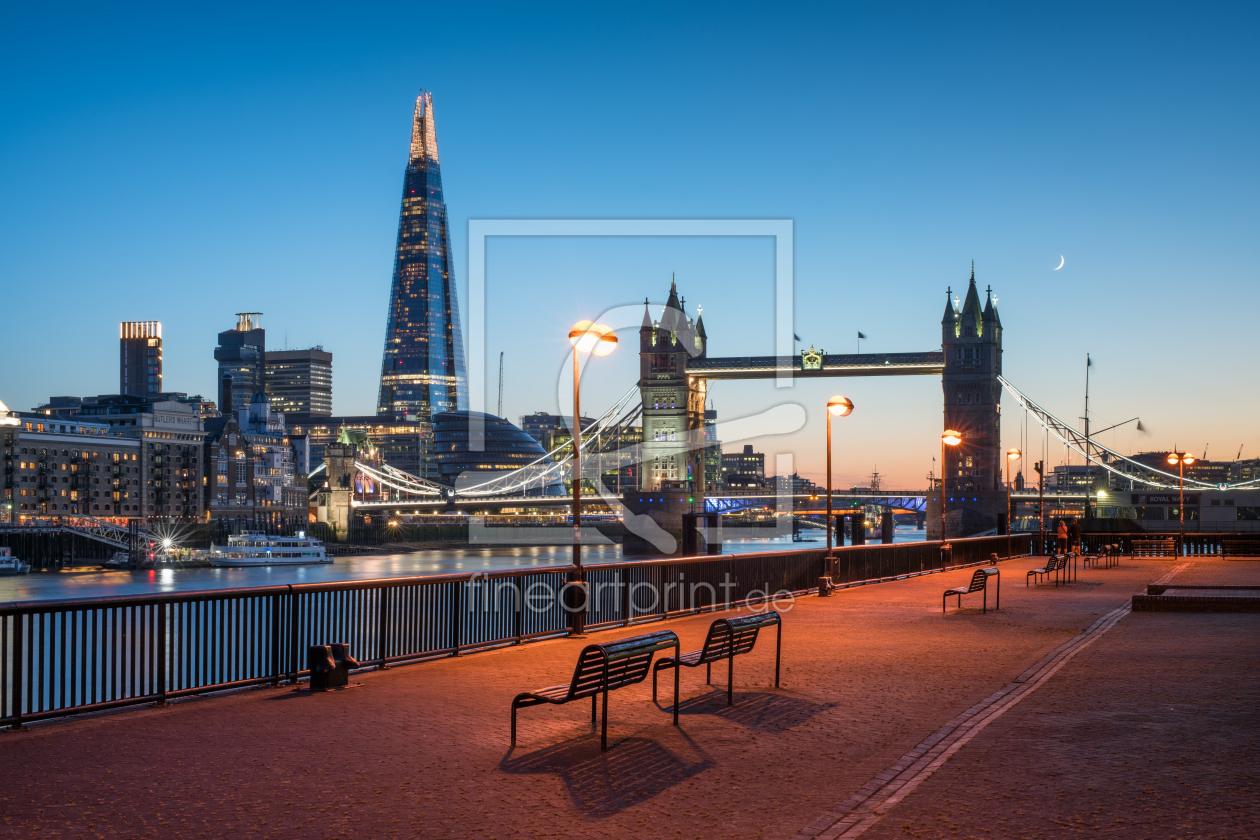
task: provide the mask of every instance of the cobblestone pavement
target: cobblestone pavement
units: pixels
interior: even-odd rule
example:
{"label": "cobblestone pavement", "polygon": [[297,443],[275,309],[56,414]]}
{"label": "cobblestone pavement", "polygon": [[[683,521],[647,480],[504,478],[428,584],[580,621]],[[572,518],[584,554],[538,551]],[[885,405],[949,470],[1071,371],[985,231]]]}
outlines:
{"label": "cobblestone pavement", "polygon": [[[1173,560],[1125,560],[1119,568],[1084,571],[1072,586],[1023,587],[1032,559],[1003,563],[1002,610],[982,615],[979,609],[939,611],[942,590],[968,582],[971,569],[844,591],[829,599],[803,598],[784,618],[783,689],[773,690],[773,641],[736,663],[734,708],[694,670],[684,671],[682,727],[651,702],[649,682],[610,695],[610,751],[601,754],[585,703],[522,710],[518,748],[508,749],[508,709],[515,693],[567,680],[583,641],[559,640],[360,675],[361,688],[321,695],[269,688],[0,733],[0,835],[27,837],[263,837],[304,836],[533,838],[538,837],[787,838],[849,796],[955,717],[989,697],[1176,565]],[[1257,652],[1257,616],[1146,614],[1128,617],[965,746],[865,836],[1052,836],[1078,833],[1076,818],[1095,814],[1113,836],[1174,836],[1172,814],[1193,827],[1183,836],[1207,836],[1213,820],[1222,835],[1243,836],[1246,815],[1255,823],[1255,716]],[[593,642],[669,626],[680,634],[685,649],[700,647],[711,616],[592,635]],[[1260,579],[1260,562],[1195,560],[1190,572]]]}

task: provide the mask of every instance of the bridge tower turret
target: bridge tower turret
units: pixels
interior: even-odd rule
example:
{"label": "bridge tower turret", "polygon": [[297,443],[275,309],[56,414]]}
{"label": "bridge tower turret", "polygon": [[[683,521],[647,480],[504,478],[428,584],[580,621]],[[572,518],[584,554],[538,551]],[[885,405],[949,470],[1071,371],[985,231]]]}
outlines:
{"label": "bridge tower turret", "polygon": [[975,280],[974,265],[965,298],[960,308],[948,299],[942,323],[944,428],[962,432],[962,444],[946,448],[943,472],[946,507],[946,538],[965,536],[997,527],[999,514],[1005,510],[1000,433],[1000,406],[1001,388],[997,378],[1002,370],[1002,327],[991,289],[986,289],[986,301],[982,308]]}
{"label": "bridge tower turret", "polygon": [[[688,489],[703,495],[703,443],[705,383],[687,376],[688,358],[703,358],[708,350],[702,320],[695,322],[685,314],[685,299],[681,299],[672,281],[669,296],[658,322],[651,319],[647,301],[640,331],[640,389],[643,411],[643,455],[638,484],[640,490],[653,491],[669,486]],[[700,441],[699,447],[688,441]]]}

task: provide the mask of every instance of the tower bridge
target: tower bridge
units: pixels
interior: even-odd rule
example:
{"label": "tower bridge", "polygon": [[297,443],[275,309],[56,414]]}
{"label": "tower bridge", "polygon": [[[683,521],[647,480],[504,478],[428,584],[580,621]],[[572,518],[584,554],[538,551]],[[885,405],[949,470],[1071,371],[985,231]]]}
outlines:
{"label": "tower bridge", "polygon": [[[947,532],[951,536],[993,529],[1007,502],[1001,481],[1000,426],[1001,323],[990,292],[982,307],[973,269],[964,302],[947,297],[939,350],[901,353],[833,354],[811,348],[795,356],[709,357],[705,323],[699,309],[692,318],[674,282],[656,319],[647,300],[639,332],[640,374],[632,401],[625,398],[601,418],[594,432],[583,433],[583,451],[595,452],[591,440],[618,449],[617,430],[627,428],[631,414],[642,423],[642,443],[635,446],[632,458],[639,466],[636,491],[604,500],[636,514],[651,513],[673,494],[695,505],[713,495],[704,485],[703,454],[706,447],[704,413],[710,382],[746,379],[929,375],[943,378],[943,427],[963,432],[963,443],[946,454],[943,466],[947,496],[956,500],[948,506]],[[570,460],[559,450],[520,470],[462,487],[448,488],[389,469],[360,462],[354,452],[328,448],[330,486],[346,495],[345,514],[353,507],[376,509],[488,506],[565,504],[567,500],[542,496],[546,482],[572,481]],[[377,502],[353,501],[353,470],[366,472],[404,498]],[[939,508],[933,490],[925,493],[902,493],[906,509]],[[729,509],[730,502],[704,502],[703,510]],[[605,496],[598,474],[583,474]]]}
{"label": "tower bridge", "polygon": [[[588,500],[624,514],[649,515],[668,530],[677,530],[681,515],[689,510],[716,512],[763,506],[779,495],[719,494],[704,488],[703,451],[714,442],[705,438],[704,410],[710,382],[743,379],[926,375],[942,377],[942,428],[960,431],[962,442],[942,453],[946,538],[990,531],[1006,508],[1007,496],[1003,483],[1004,458],[1000,448],[1000,399],[1004,388],[1045,430],[1085,460],[1143,486],[1176,489],[1178,476],[1136,461],[1095,442],[1049,412],[1002,377],[1002,326],[992,291],[987,288],[982,304],[973,269],[962,301],[947,290],[938,351],[901,353],[833,354],[811,348],[795,356],[709,357],[706,326],[698,308],[693,320],[673,283],[658,319],[647,302],[639,332],[639,380],[583,434],[583,481],[593,486]],[[525,467],[498,475],[473,475],[470,481],[450,488],[406,473],[381,463],[365,463],[353,446],[330,445],[326,451],[331,519],[343,526],[352,510],[439,509],[488,509],[516,506],[539,507],[569,505],[568,495],[546,493],[573,480],[571,455],[566,444]],[[940,536],[940,487],[921,492],[904,491],[888,496],[859,490],[861,503],[891,505],[926,514],[929,538]],[[619,497],[602,485],[598,454],[617,452],[617,464],[637,464],[636,489]],[[355,490],[357,476],[368,477],[399,497],[369,501]],[[641,443],[623,447],[621,434],[638,420],[642,423]],[[1217,485],[1186,479],[1186,488],[1218,489]],[[1219,489],[1257,487],[1260,481],[1223,485]],[[832,497],[853,500],[843,492]],[[1012,498],[1031,498],[1016,491]]]}

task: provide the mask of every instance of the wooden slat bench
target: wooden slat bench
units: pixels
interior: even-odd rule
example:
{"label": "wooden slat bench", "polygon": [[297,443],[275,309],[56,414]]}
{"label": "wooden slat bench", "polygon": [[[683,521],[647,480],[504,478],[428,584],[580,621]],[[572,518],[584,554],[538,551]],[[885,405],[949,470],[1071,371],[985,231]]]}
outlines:
{"label": "wooden slat bench", "polygon": [[978,592],[982,592],[984,597],[983,606],[983,612],[987,614],[987,583],[990,577],[997,577],[997,588],[995,609],[1000,609],[1000,571],[993,567],[976,569],[969,585],[950,589],[944,592],[942,603],[942,613],[946,612],[946,600],[950,594],[958,596],[958,608],[961,608],[961,599],[962,595]]}
{"label": "wooden slat bench", "polygon": [[653,668],[653,699],[656,700],[657,682],[657,673],[662,670],[674,668],[676,685],[681,666],[690,668],[706,665],[706,684],[711,684],[711,668],[713,663],[725,659],[728,663],[728,678],[727,685],[728,705],[733,705],[733,664],[735,656],[749,653],[754,649],[761,627],[776,625],[776,643],[775,688],[780,686],[780,673],[782,620],[778,612],[769,609],[765,612],[733,618],[715,620],[710,627],[703,646],[700,650],[688,652],[675,657],[664,657],[657,661]]}
{"label": "wooden slat bench", "polygon": [[[516,745],[517,709],[544,704],[560,705],[589,697],[591,701],[592,726],[596,723],[597,696],[603,694],[602,709],[601,750],[607,750],[608,692],[644,681],[649,671],[654,653],[672,647],[678,656],[679,642],[677,635],[671,631],[658,631],[606,643],[589,645],[581,651],[571,682],[519,694],[511,702],[511,745]],[[673,725],[678,726],[678,678],[675,674]]]}
{"label": "wooden slat bench", "polygon": [[1177,554],[1175,537],[1143,540],[1133,539],[1130,553],[1130,557],[1173,557]]}
{"label": "wooden slat bench", "polygon": [[1061,554],[1051,556],[1042,568],[1034,569],[1027,572],[1026,579],[1026,588],[1028,585],[1028,580],[1036,575],[1040,586],[1040,577],[1044,576],[1048,578],[1051,574],[1055,575],[1055,584],[1057,589],[1059,582],[1059,573],[1067,570],[1068,554]]}
{"label": "wooden slat bench", "polygon": [[1221,547],[1222,551],[1221,553],[1223,558],[1238,557],[1260,557],[1260,541],[1254,540],[1234,539],[1222,541]]}

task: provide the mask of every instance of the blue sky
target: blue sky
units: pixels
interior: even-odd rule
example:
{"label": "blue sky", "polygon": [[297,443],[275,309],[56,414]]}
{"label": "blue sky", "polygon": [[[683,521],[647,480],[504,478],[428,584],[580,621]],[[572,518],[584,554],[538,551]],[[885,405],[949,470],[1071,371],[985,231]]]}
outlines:
{"label": "blue sky", "polygon": [[[851,351],[859,328],[870,352],[936,349],[945,287],[964,288],[971,259],[1001,299],[1007,377],[1065,419],[1081,414],[1084,353],[1094,354],[1091,407],[1100,426],[1140,414],[1152,435],[1120,434],[1111,443],[1126,451],[1179,444],[1217,456],[1260,455],[1253,367],[1258,348],[1258,10],[1251,4],[830,4],[826,5],[377,5],[366,11],[313,3],[282,7],[11,7],[0,35],[0,286],[4,290],[0,400],[24,410],[54,395],[116,391],[118,320],[162,320],[168,389],[214,393],[213,337],[241,310],[262,310],[270,347],[322,345],[335,353],[335,411],[373,411],[411,107],[420,88],[433,90],[459,283],[466,283],[468,218],[789,218],[795,221],[796,333],[831,352]],[[770,351],[772,250],[769,240],[558,240],[503,240],[490,246],[487,358],[506,354],[505,416],[553,409],[568,325],[608,306],[664,297],[673,271],[690,305],[704,304],[714,355]],[[766,452],[793,451],[801,473],[821,476],[821,406],[832,390],[850,395],[858,409],[837,429],[837,483],[853,484],[877,465],[893,484],[919,488],[938,447],[941,405],[938,379],[839,380],[792,389],[812,417],[800,434],[757,442]],[[623,392],[635,376],[630,342],[593,371],[583,404],[595,407]],[[723,417],[752,413],[784,398],[765,383],[715,385],[713,399]],[[1019,445],[1013,407],[1007,402],[1006,445]]]}

